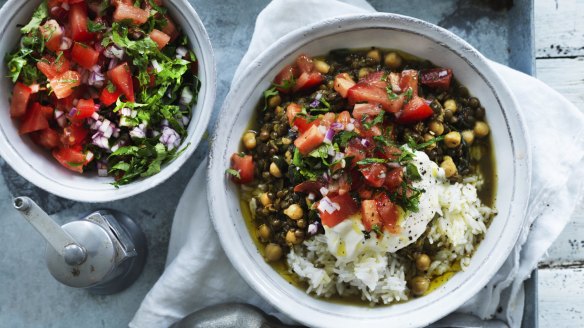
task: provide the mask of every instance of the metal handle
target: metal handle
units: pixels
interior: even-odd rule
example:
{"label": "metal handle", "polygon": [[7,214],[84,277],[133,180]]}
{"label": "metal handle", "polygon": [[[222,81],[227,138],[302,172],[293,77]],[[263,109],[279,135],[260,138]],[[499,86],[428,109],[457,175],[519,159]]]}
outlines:
{"label": "metal handle", "polygon": [[17,197],[13,199],[13,205],[22,215],[45,239],[55,250],[56,252],[64,258],[66,263],[70,265],[78,265],[84,262],[87,256],[84,248],[78,243],[65,231],[45,212],[31,199],[27,197]]}

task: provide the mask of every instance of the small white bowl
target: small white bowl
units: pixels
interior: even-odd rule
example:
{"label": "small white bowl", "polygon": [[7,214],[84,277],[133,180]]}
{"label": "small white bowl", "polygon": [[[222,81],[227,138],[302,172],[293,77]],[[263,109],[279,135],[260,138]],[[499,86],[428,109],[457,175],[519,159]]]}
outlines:
{"label": "small white bowl", "polygon": [[[524,225],[524,217],[530,188],[530,155],[524,126],[516,104],[504,82],[492,69],[486,59],[467,43],[450,32],[429,23],[408,17],[390,14],[369,14],[349,16],[325,21],[289,34],[261,54],[244,74],[245,78],[232,88],[224,103],[213,141],[208,182],[208,196],[212,218],[223,247],[234,266],[253,289],[281,311],[296,320],[309,326],[336,327],[379,327],[383,326],[402,327],[424,326],[452,312],[483,288],[510,254]],[[431,60],[435,65],[452,68],[456,78],[478,98],[487,110],[487,120],[491,128],[497,167],[497,190],[496,207],[499,211],[466,270],[458,273],[446,283],[428,295],[399,304],[373,307],[339,304],[315,298],[288,283],[264,261],[253,242],[242,216],[238,197],[237,186],[230,182],[223,171],[230,166],[230,156],[240,148],[240,139],[252,118],[257,103],[277,73],[300,54],[317,55],[327,54],[329,50],[340,48],[363,48],[371,46],[398,49],[425,59]]]}
{"label": "small white bowl", "polygon": [[2,57],[0,69],[0,155],[13,169],[30,182],[43,189],[61,197],[84,202],[103,202],[117,200],[141,193],[163,182],[180,169],[195,150],[201,140],[209,122],[215,99],[216,81],[215,62],[211,42],[201,20],[195,11],[186,0],[167,1],[165,4],[171,16],[189,38],[192,49],[199,61],[199,77],[201,84],[198,102],[192,109],[193,116],[188,128],[188,134],[181,146],[190,145],[178,158],[164,166],[158,174],[116,188],[111,185],[112,178],[86,174],[82,175],[74,173],[60,166],[47,151],[33,143],[28,136],[19,136],[18,126],[9,116],[10,101],[13,85],[8,76],[7,69],[3,59],[4,55],[17,49],[20,36],[18,25],[25,25],[30,19],[33,12],[42,1],[37,0],[33,1],[9,0],[0,9],[0,53]]}

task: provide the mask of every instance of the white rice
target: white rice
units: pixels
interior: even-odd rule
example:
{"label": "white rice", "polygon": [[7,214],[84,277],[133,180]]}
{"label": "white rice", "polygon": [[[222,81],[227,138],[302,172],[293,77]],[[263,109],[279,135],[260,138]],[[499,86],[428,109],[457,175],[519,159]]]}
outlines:
{"label": "white rice", "polygon": [[[366,302],[387,304],[407,300],[409,293],[406,278],[406,268],[411,267],[408,260],[400,259],[397,255],[379,247],[380,243],[375,242],[375,234],[371,233],[371,239],[362,241],[357,253],[351,257],[331,252],[325,235],[318,235],[293,248],[287,256],[287,260],[290,270],[308,284],[307,292],[324,297],[358,295]],[[444,173],[440,168],[436,176],[440,210],[429,224],[430,228],[428,233],[424,235],[431,244],[436,244],[441,250],[433,256],[427,275],[437,277],[452,269],[457,262],[463,270],[469,265],[475,246],[487,229],[485,222],[494,214],[493,210],[483,205],[477,195],[476,185],[482,185],[481,177],[468,178],[462,183],[450,184],[444,177]]]}

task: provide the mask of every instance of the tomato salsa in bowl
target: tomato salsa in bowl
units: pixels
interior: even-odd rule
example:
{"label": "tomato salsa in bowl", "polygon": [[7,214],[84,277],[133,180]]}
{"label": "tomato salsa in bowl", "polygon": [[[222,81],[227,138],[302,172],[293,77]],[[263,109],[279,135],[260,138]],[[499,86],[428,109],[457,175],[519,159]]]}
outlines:
{"label": "tomato salsa in bowl", "polygon": [[51,0],[20,3],[11,0],[2,7],[3,17],[7,17],[1,42],[2,51],[5,55],[1,71],[3,78],[1,91],[5,104],[1,152],[4,159],[23,176],[40,187],[63,197],[88,201],[105,201],[126,197],[150,188],[163,181],[179,169],[199,143],[208,122],[215,95],[214,62],[210,42],[199,18],[187,1],[111,1]]}
{"label": "tomato salsa in bowl", "polygon": [[[425,326],[455,310],[484,286],[507,258],[522,228],[529,187],[529,154],[522,121],[515,102],[505,84],[479,53],[464,41],[437,26],[409,17],[390,14],[365,14],[330,19],[288,34],[262,53],[243,75],[244,79],[234,85],[225,101],[213,142],[209,169],[208,196],[212,218],[224,250],[239,273],[259,294],[284,313],[309,326]],[[460,263],[465,269],[428,287],[430,267],[440,257],[434,249],[422,247],[411,254],[406,269],[401,270],[394,260],[397,255],[372,256],[373,252],[361,253],[357,249],[405,250],[427,233],[422,225],[410,224],[394,232],[395,223],[407,222],[418,214],[431,221],[437,212],[427,205],[443,199],[440,191],[447,191],[453,201],[460,199],[453,191],[469,190],[452,181],[470,174],[465,155],[456,153],[463,143],[489,146],[497,171],[486,174],[498,191],[492,202],[481,196],[481,200],[497,211],[470,258]],[[365,301],[391,306],[371,306],[327,298],[330,291],[349,294],[364,284],[372,291],[408,286],[412,293],[397,293],[375,299],[375,291],[365,295]],[[404,64],[394,68],[384,58],[393,52],[401,55]],[[327,171],[337,165],[349,173],[342,182],[343,175]],[[448,85],[441,77],[450,78],[450,86],[443,98],[439,89]],[[420,85],[406,82],[412,77],[410,69],[415,70]],[[411,213],[403,220],[399,208],[396,217],[395,204]],[[400,277],[375,285],[376,277]],[[350,285],[355,275],[363,283],[359,286]],[[288,267],[276,266],[284,257]],[[351,257],[356,255],[361,260],[358,267]],[[457,115],[447,119],[446,109]],[[354,276],[347,275],[345,269],[354,269]],[[460,92],[462,84],[469,92]],[[404,238],[394,238],[399,231]],[[398,149],[378,150],[393,146]]]}

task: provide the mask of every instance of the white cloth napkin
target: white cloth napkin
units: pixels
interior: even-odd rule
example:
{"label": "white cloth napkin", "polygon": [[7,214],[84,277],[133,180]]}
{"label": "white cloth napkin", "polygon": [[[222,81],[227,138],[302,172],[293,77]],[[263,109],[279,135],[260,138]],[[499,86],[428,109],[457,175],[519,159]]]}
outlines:
{"label": "white cloth napkin", "polygon": [[[493,67],[508,84],[521,107],[526,123],[533,155],[532,187],[527,215],[528,221],[513,252],[500,270],[484,289],[456,312],[475,314],[482,318],[499,318],[514,327],[520,326],[523,312],[524,297],[522,284],[567,223],[583,191],[584,167],[580,164],[584,156],[584,116],[577,108],[558,93],[536,79],[494,62]],[[194,311],[209,305],[231,301],[253,304],[272,314],[276,311],[251,290],[231,265],[223,251],[211,223],[207,204],[205,183],[206,161],[199,168],[185,190],[175,214],[165,272],[145,298],[129,327],[166,327]],[[273,0],[258,16],[250,46],[235,75],[234,81],[241,77],[241,72],[263,49],[288,32],[329,17],[345,14],[373,11],[372,7],[362,0],[340,2],[336,0]],[[314,8],[310,12],[300,8]],[[295,20],[285,19],[294,16]]]}

